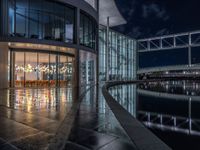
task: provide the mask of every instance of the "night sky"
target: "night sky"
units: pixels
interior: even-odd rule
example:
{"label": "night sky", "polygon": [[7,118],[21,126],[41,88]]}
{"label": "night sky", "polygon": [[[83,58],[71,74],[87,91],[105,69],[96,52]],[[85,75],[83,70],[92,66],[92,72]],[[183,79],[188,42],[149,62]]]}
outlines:
{"label": "night sky", "polygon": [[115,0],[119,9],[121,13],[127,21],[128,23],[124,25],[114,28],[122,33],[137,39],[141,38],[145,38],[163,35],[174,33],[187,32],[187,31],[200,30],[200,0]]}

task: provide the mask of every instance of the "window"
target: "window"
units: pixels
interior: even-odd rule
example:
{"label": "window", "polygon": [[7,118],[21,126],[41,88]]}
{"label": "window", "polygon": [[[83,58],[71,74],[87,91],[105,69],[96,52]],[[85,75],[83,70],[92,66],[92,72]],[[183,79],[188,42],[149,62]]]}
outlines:
{"label": "window", "polygon": [[17,36],[21,37],[25,37],[27,36],[28,24],[27,20],[28,16],[28,9],[27,11],[28,5],[28,1],[26,0],[17,0],[16,3],[16,7],[15,12],[16,18],[15,22],[16,20],[16,24],[15,31],[17,32],[13,33]]}
{"label": "window", "polygon": [[24,37],[34,39],[38,39],[55,40],[64,42],[69,43],[73,43],[74,41],[75,19],[75,9],[73,8],[57,2],[46,0],[9,0],[9,32],[11,36]]}
{"label": "window", "polygon": [[[68,55],[54,54],[45,53],[29,52],[25,52],[11,51],[11,53],[15,55],[14,56],[13,60],[9,60],[11,61],[9,62],[14,61],[13,65],[11,68],[14,68],[15,74],[10,79],[13,84],[13,80],[14,81],[15,87],[50,87],[60,86],[62,87],[71,84],[73,71],[72,72],[73,66],[73,57],[67,56]],[[12,69],[8,70],[12,72]]]}
{"label": "window", "polygon": [[80,41],[81,45],[83,45],[89,47],[93,49],[96,49],[96,32],[97,26],[95,20],[91,17],[87,15],[83,12],[81,12],[80,19]]}

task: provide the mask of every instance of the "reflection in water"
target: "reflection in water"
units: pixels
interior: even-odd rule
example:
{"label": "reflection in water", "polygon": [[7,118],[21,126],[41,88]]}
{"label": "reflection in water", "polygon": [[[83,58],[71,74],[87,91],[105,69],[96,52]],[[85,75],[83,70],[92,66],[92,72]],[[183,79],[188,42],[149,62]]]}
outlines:
{"label": "reflection in water", "polygon": [[[195,145],[195,150],[200,148],[199,140],[200,142],[200,115],[199,111],[200,105],[200,91],[199,89],[200,85],[200,81],[166,81],[164,82],[155,82],[138,84],[136,89],[136,85],[128,85],[116,86],[111,89],[110,92],[115,99],[126,109],[134,116],[136,116],[140,121],[160,138],[173,149],[192,149],[190,145]],[[135,106],[137,103],[137,107]]]}
{"label": "reflection in water", "polygon": [[136,115],[136,101],[135,103],[136,95],[136,85],[118,85],[120,86],[116,86],[109,89],[111,90],[109,91],[114,98],[130,113],[135,117]]}
{"label": "reflection in water", "polygon": [[196,96],[200,96],[200,89],[199,91],[200,85],[200,81],[194,81],[188,80],[190,81],[170,81],[156,82],[144,83],[139,85],[139,88],[142,89],[150,91],[162,92],[167,93],[178,94],[189,95]]}

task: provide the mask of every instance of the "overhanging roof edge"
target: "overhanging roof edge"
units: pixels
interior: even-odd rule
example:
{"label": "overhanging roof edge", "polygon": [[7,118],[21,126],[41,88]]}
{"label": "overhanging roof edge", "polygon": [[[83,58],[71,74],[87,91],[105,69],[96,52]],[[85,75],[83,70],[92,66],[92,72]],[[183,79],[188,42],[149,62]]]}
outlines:
{"label": "overhanging roof edge", "polygon": [[110,19],[110,25],[111,27],[125,24],[127,23],[126,21],[119,11],[115,2],[115,0],[99,0],[99,23],[103,25],[107,25],[107,17],[111,18]]}

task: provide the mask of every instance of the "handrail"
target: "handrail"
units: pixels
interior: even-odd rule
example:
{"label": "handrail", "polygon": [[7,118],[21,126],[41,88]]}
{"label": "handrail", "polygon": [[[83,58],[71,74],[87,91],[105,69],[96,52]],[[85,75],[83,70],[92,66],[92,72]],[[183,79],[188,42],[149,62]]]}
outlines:
{"label": "handrail", "polygon": [[117,81],[115,82],[106,82],[102,89],[103,96],[105,97],[107,103],[111,110],[114,114],[116,118],[119,122],[126,133],[131,140],[136,146],[139,150],[164,150],[171,150],[171,148],[169,147],[162,141],[157,137],[141,123],[135,118],[125,109],[112,97],[108,90],[112,87],[119,85],[129,84],[133,84],[145,82],[143,81]]}

